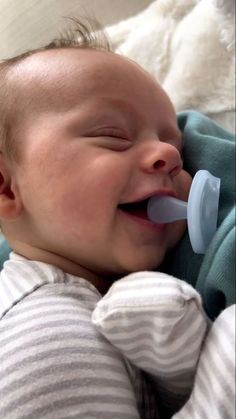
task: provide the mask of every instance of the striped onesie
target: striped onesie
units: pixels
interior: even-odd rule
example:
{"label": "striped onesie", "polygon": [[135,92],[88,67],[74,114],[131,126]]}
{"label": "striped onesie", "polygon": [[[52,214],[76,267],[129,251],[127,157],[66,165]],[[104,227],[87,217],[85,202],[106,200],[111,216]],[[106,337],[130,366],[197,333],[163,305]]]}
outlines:
{"label": "striped onesie", "polygon": [[5,263],[0,276],[0,419],[58,419],[62,418],[99,419],[119,419],[158,418],[149,385],[144,376],[137,368],[131,366],[123,357],[95,328],[91,321],[91,315],[101,295],[90,283],[81,278],[66,274],[59,269],[44,263],[30,261],[11,252],[10,260]]}
{"label": "striped onesie", "polygon": [[[148,418],[203,419],[213,417],[202,411],[195,391],[187,402],[193,387],[196,368],[203,340],[207,330],[207,322],[201,307],[200,297],[192,288],[183,282],[159,273],[148,272],[132,274],[115,283],[103,299],[98,291],[86,280],[65,273],[55,267],[40,262],[30,261],[12,252],[9,261],[5,262],[0,281],[0,419],[35,419],[39,418],[54,419],[65,418],[98,419]],[[216,404],[219,415],[213,418],[230,419],[231,398],[227,398],[227,403]],[[191,333],[183,333],[189,325],[191,321]],[[207,410],[212,412],[210,396]],[[213,394],[214,404],[216,399],[212,388],[208,394]]]}
{"label": "striped onesie", "polygon": [[184,419],[235,419],[235,305],[230,306],[221,313],[212,325],[204,313],[200,295],[186,282],[159,272],[138,272],[126,276],[113,284],[108,292],[98,303],[92,315],[92,320],[98,329],[132,364],[150,375],[161,408],[161,418]]}

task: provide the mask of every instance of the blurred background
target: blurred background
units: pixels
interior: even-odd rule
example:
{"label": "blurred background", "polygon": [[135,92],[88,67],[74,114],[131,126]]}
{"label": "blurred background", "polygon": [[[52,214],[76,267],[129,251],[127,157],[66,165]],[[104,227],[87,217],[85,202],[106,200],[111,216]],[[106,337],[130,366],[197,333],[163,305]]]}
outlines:
{"label": "blurred background", "polygon": [[72,0],[0,0],[0,60],[11,57],[31,49],[40,47],[50,42],[62,32],[67,29],[70,22],[65,17],[75,17],[86,16],[97,19],[106,28],[115,51],[129,57],[138,63],[154,76],[170,96],[177,112],[186,109],[195,109],[214,119],[218,123],[230,131],[235,132],[235,0]]}
{"label": "blurred background", "polygon": [[104,25],[110,25],[136,14],[149,5],[151,0],[0,0],[0,59],[7,58],[22,52],[26,49],[36,48],[50,41],[58,32],[59,27],[61,31],[67,25],[62,16],[74,16],[85,15],[95,17]]}

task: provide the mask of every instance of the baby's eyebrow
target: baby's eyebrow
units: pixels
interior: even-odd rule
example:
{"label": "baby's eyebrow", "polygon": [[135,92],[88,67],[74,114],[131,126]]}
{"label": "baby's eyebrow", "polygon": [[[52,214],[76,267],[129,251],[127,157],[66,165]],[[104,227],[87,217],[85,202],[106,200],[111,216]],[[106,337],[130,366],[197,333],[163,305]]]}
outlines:
{"label": "baby's eyebrow", "polygon": [[138,118],[142,118],[137,108],[131,103],[127,100],[120,98],[101,97],[98,99],[98,103],[102,104],[98,107],[97,103],[96,105],[96,109],[100,108],[99,112],[97,113],[98,119],[102,118],[107,115],[111,115],[109,117],[116,116],[116,118],[121,118],[121,120],[128,122],[135,122]]}
{"label": "baby's eyebrow", "polygon": [[[99,97],[99,99],[95,101],[90,101],[89,97],[85,101],[74,108],[70,109],[68,113],[67,122],[68,126],[72,129],[80,127],[84,127],[86,129],[91,127],[91,125],[95,126],[96,124],[100,125],[111,123],[112,121],[116,121],[116,123],[125,124],[129,121],[135,121],[137,118],[137,112],[133,111],[133,106],[124,100],[113,98]],[[92,122],[91,119],[91,115],[93,115]]]}
{"label": "baby's eyebrow", "polygon": [[108,98],[104,97],[105,105],[109,106],[109,107],[111,106],[123,112],[125,111],[129,113],[130,115],[131,113],[133,114],[137,113],[137,109],[128,101],[124,99],[116,98]]}
{"label": "baby's eyebrow", "polygon": [[[137,108],[131,103],[127,100],[120,98],[115,98],[103,96],[100,96],[96,98],[96,101],[92,103],[92,106],[98,115],[102,116],[101,115],[108,111],[113,112],[118,110],[119,111],[124,114],[128,117],[136,115],[139,113]],[[90,97],[88,97],[88,107],[90,107],[91,106],[90,101]]]}

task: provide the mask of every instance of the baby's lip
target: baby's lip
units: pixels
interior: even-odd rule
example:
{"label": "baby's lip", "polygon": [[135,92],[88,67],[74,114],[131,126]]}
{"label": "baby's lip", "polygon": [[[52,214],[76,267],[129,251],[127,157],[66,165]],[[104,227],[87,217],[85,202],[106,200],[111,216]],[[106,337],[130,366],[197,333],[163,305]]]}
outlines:
{"label": "baby's lip", "polygon": [[175,193],[171,190],[163,189],[160,189],[153,191],[136,198],[136,199],[123,202],[118,205],[119,210],[120,210],[130,216],[141,219],[146,220],[150,223],[150,219],[149,219],[147,211],[148,203],[149,199],[154,196],[175,196]]}
{"label": "baby's lip", "polygon": [[120,204],[118,205],[133,204],[138,203],[149,199],[150,198],[154,196],[171,196],[176,197],[176,193],[172,190],[162,188],[164,189],[160,189],[149,192],[143,195],[138,195],[133,198],[126,201],[120,202]]}

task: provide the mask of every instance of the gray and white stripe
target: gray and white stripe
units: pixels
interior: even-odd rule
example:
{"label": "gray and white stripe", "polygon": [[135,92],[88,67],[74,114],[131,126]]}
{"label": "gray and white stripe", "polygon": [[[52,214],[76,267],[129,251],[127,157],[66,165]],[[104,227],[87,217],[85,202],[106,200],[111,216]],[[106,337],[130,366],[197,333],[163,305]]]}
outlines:
{"label": "gray and white stripe", "polygon": [[99,292],[85,280],[64,273],[58,269],[42,263],[29,261],[13,253],[0,275],[0,391],[0,418],[13,419],[45,418],[49,419],[72,418],[90,419],[109,418],[119,419],[158,418],[150,389],[145,383],[144,378],[137,368],[131,366],[123,357],[95,328],[91,321],[91,314],[100,298]]}
{"label": "gray and white stripe", "polygon": [[[235,315],[232,310],[229,317],[225,311],[225,327],[219,326],[220,318],[216,321],[208,337],[209,322],[204,313],[202,308],[200,295],[187,283],[162,273],[154,272],[139,272],[127,276],[116,282],[105,296],[98,303],[93,313],[92,320],[99,331],[134,365],[148,373],[154,382],[159,399],[172,412],[180,411],[173,418],[178,419],[202,419],[206,418],[227,419],[234,419],[234,397],[235,361],[234,356],[235,338],[234,331]],[[205,345],[202,352],[202,345],[206,337]],[[185,404],[190,395],[190,400]]]}
{"label": "gray and white stripe", "polygon": [[175,415],[173,419],[184,419],[188,418],[195,419],[207,419],[211,418],[218,419],[234,419],[236,411],[235,404],[235,305],[224,310],[216,320],[213,325],[204,343],[197,371],[193,389],[191,396],[189,400],[180,412]]}

